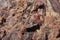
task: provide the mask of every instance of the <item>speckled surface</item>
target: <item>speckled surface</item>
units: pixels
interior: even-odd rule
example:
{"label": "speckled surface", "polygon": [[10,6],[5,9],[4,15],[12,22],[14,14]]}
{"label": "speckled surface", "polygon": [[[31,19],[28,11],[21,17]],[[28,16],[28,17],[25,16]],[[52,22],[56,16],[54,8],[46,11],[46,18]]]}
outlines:
{"label": "speckled surface", "polygon": [[0,0],[0,40],[60,40],[60,0]]}

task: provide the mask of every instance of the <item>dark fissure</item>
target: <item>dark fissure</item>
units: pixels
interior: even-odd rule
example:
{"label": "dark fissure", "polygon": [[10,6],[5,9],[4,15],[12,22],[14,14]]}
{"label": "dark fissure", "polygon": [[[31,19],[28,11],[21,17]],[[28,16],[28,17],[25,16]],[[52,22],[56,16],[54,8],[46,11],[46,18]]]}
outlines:
{"label": "dark fissure", "polygon": [[59,29],[59,33],[56,38],[60,38],[60,31]]}
{"label": "dark fissure", "polygon": [[6,36],[6,31],[4,31],[4,34],[2,38]]}
{"label": "dark fissure", "polygon": [[32,10],[34,11],[38,11],[38,9],[45,9],[45,5],[43,4],[39,6],[37,5],[36,9]]}
{"label": "dark fissure", "polygon": [[3,17],[0,23],[0,25],[4,25],[2,24],[6,22],[6,21],[5,17],[4,19]]}
{"label": "dark fissure", "polygon": [[26,29],[26,32],[35,32],[38,28],[39,30],[41,25],[38,24],[34,26]]}
{"label": "dark fissure", "polygon": [[46,36],[45,40],[48,40],[48,35],[46,33],[45,37]]}
{"label": "dark fissure", "polygon": [[2,38],[1,36],[0,39],[1,40],[6,36],[6,31],[4,31],[3,34]]}
{"label": "dark fissure", "polygon": [[2,40],[2,38],[0,38],[0,40]]}

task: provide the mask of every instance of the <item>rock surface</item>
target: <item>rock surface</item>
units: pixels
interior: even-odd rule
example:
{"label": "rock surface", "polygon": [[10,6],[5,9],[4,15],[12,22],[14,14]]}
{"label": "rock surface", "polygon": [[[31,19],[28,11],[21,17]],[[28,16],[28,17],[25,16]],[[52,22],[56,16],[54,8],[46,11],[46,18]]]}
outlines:
{"label": "rock surface", "polygon": [[60,40],[60,0],[0,0],[0,40]]}

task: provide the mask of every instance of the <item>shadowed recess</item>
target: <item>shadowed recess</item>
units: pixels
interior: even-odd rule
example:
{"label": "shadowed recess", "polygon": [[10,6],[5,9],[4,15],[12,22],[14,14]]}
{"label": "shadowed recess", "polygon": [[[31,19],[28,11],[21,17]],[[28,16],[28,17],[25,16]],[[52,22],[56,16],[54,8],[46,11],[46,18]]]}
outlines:
{"label": "shadowed recess", "polygon": [[60,38],[60,31],[59,29],[59,33],[56,38]]}
{"label": "shadowed recess", "polygon": [[34,26],[26,29],[26,32],[33,32],[37,30],[38,29],[40,29],[40,26],[43,24],[40,25],[38,24]]}

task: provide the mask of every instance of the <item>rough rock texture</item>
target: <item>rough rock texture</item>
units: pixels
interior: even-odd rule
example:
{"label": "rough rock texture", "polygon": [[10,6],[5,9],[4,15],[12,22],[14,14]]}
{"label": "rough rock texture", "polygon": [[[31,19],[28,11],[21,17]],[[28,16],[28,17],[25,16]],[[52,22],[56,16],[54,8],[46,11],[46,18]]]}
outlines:
{"label": "rough rock texture", "polygon": [[0,0],[0,40],[60,40],[60,0]]}

